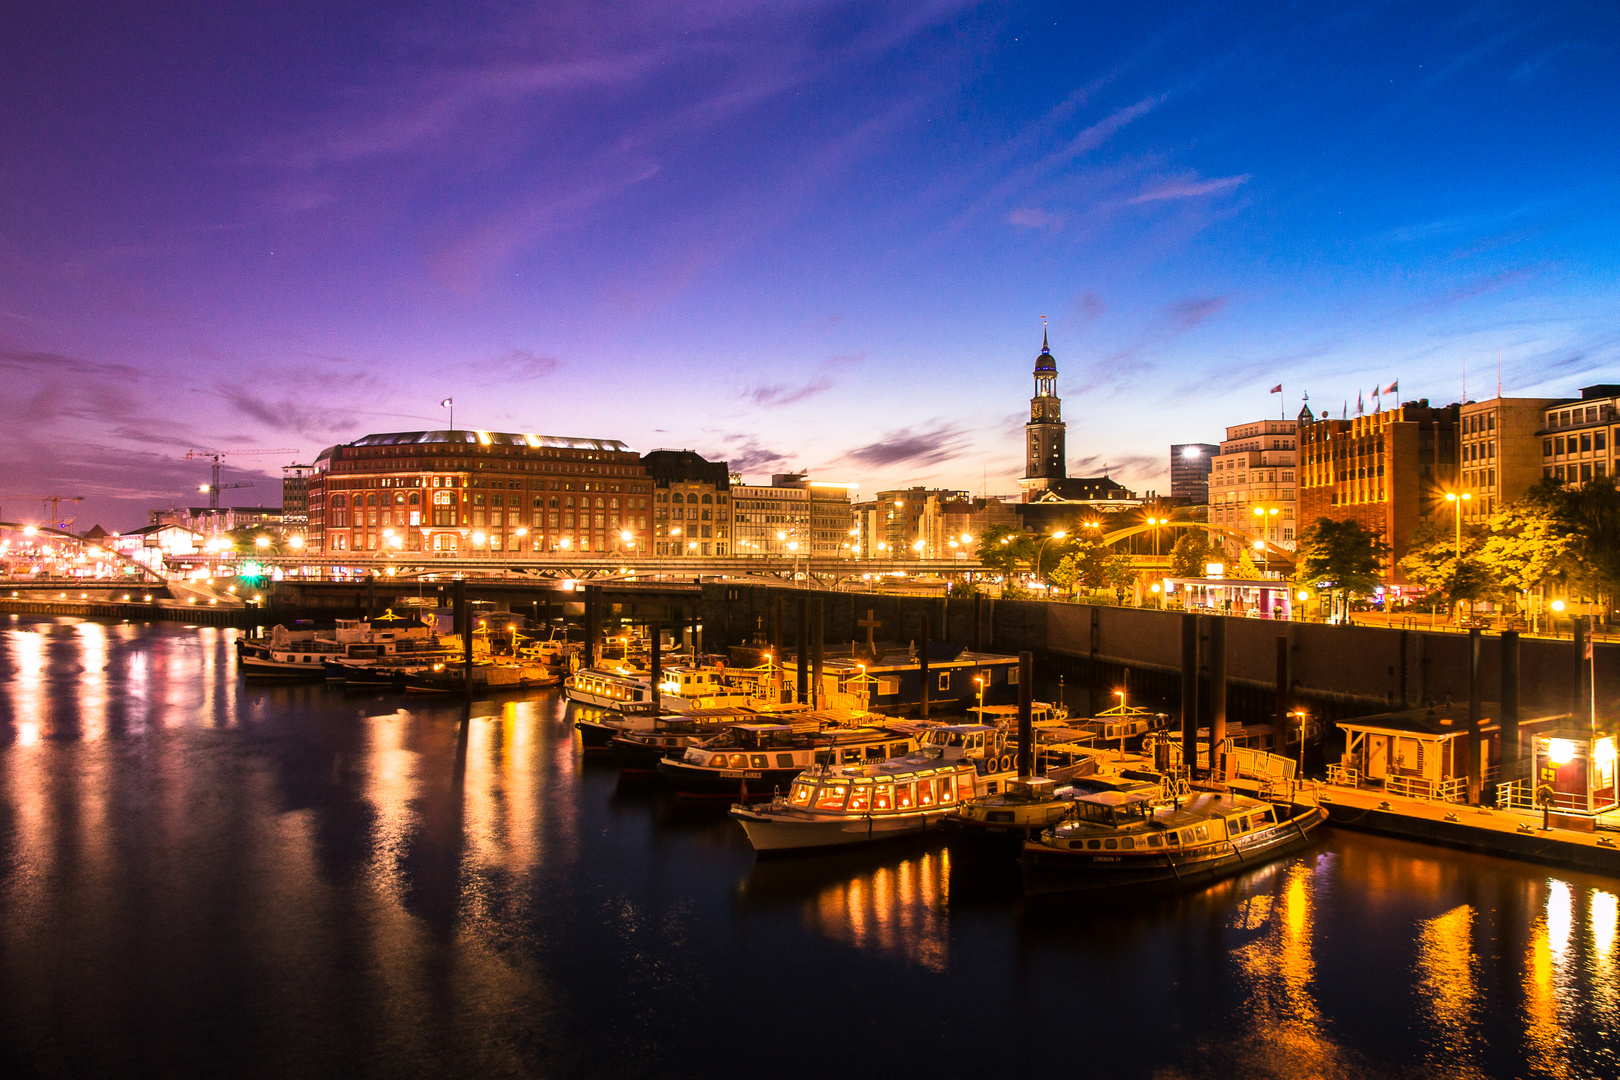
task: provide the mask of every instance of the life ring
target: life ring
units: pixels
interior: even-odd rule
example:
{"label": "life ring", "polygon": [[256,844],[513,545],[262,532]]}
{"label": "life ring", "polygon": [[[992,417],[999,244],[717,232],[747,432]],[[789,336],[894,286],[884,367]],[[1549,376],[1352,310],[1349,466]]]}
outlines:
{"label": "life ring", "polygon": [[1005,754],[1000,760],[1000,771],[1005,772],[1010,771],[1011,767],[1011,757]]}
{"label": "life ring", "polygon": [[1155,750],[1156,740],[1154,736],[1150,734],[1143,737],[1141,747],[1142,753],[1147,756],[1152,756]]}

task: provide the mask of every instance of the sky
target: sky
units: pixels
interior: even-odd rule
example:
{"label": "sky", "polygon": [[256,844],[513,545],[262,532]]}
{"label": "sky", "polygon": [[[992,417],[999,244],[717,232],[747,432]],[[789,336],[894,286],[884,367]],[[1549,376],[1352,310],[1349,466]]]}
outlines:
{"label": "sky", "polygon": [[365,433],[447,428],[452,397],[457,427],[624,440],[635,449],[693,448],[755,481],[791,469],[876,490],[916,484],[1015,494],[1034,362],[1046,318],[1064,404],[1071,476],[1108,472],[1134,489],[1168,491],[1169,444],[1221,439],[1224,427],[1300,410],[1374,408],[1371,388],[1399,380],[1401,398],[1446,402],[1505,394],[1558,397],[1619,376],[1620,8],[1611,3],[1323,4],[693,2],[146,2],[5,4],[0,35],[0,520],[40,520],[39,494],[82,495],[76,527],[136,528],[156,506],[198,504],[208,465],[188,450],[274,450],[225,458],[228,502],[279,504],[279,466]]}

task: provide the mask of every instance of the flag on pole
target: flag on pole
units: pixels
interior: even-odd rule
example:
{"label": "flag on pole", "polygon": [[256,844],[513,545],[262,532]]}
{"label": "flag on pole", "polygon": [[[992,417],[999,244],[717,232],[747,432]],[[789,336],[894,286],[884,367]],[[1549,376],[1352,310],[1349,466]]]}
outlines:
{"label": "flag on pole", "polygon": [[1594,637],[1589,629],[1585,639],[1583,655],[1583,659],[1589,660],[1593,659],[1594,653]]}
{"label": "flag on pole", "polygon": [[1278,384],[1270,389],[1269,393],[1274,394],[1279,394],[1283,392],[1282,384]]}
{"label": "flag on pole", "polygon": [[1358,415],[1364,414],[1364,404],[1363,393],[1358,389],[1358,404],[1357,409]]}
{"label": "flag on pole", "polygon": [[441,401],[441,407],[453,407],[453,398],[446,398]]}
{"label": "flag on pole", "polygon": [[1398,393],[1399,386],[1398,379],[1390,384],[1384,389],[1383,393],[1392,395]]}

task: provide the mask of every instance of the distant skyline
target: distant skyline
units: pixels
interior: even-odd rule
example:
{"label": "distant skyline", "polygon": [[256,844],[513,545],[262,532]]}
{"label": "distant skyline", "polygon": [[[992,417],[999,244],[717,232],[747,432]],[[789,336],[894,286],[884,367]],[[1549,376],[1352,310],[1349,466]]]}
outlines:
{"label": "distant skyline", "polygon": [[[209,472],[187,449],[301,446],[300,458],[368,432],[444,428],[453,396],[458,427],[619,439],[638,449],[689,447],[754,478],[800,468],[873,491],[912,483],[1016,493],[1032,366],[1047,315],[1068,428],[1069,469],[1167,493],[1170,443],[1220,441],[1226,426],[1278,415],[1298,413],[1301,393],[1334,416],[1380,384],[1443,404],[1496,392],[1498,354],[1506,393],[1551,397],[1620,378],[1617,294],[1620,18],[1612,4],[1285,5],[626,2],[614,3],[68,3],[7,6],[0,26],[0,385],[6,396],[0,513],[37,515],[33,494],[85,495],[77,527],[134,528],[152,507],[196,503]],[[279,458],[226,463],[237,503],[279,502]]]}

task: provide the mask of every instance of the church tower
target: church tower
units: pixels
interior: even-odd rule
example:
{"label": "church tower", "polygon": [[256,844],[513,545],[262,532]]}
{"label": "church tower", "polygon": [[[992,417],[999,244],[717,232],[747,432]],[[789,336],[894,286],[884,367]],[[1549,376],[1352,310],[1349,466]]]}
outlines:
{"label": "church tower", "polygon": [[1033,374],[1035,395],[1031,400],[1030,418],[1026,426],[1026,473],[1021,482],[1027,502],[1066,477],[1065,425],[1061,418],[1061,402],[1055,391],[1057,369],[1043,329],[1043,346],[1036,360]]}

